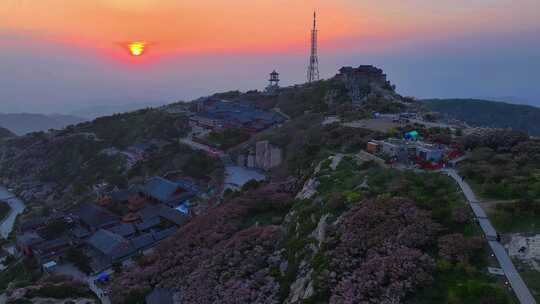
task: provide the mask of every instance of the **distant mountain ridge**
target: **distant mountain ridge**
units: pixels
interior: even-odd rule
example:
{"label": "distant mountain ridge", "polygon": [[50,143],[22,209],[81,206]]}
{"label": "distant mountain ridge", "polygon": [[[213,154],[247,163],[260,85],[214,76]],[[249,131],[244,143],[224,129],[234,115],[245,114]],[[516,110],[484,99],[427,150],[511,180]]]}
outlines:
{"label": "distant mountain ridge", "polygon": [[422,100],[423,104],[428,110],[438,112],[450,118],[461,120],[472,126],[480,126],[498,128],[512,128],[512,129],[526,132],[534,136],[540,136],[540,108],[528,105],[511,104],[503,102],[473,99],[431,99],[427,100]]}
{"label": "distant mountain ridge", "polygon": [[119,105],[98,105],[80,109],[75,111],[70,112],[69,114],[78,117],[82,117],[91,120],[100,117],[105,116],[109,116],[115,114],[130,112],[141,109],[148,108],[153,108],[162,106],[166,104],[162,102],[146,102],[142,103],[131,103]]}
{"label": "distant mountain ridge", "polygon": [[8,113],[10,114],[0,113],[0,126],[10,130],[18,135],[22,135],[33,132],[44,131],[51,129],[61,129],[69,125],[77,124],[88,120],[86,119],[74,116],[55,114],[51,115],[23,113]]}

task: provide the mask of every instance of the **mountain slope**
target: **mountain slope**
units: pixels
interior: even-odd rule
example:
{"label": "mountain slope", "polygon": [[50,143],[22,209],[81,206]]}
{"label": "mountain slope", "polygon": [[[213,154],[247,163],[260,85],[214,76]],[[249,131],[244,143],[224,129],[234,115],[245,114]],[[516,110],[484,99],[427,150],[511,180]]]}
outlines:
{"label": "mountain slope", "polygon": [[422,101],[426,108],[432,111],[438,112],[450,118],[461,120],[473,126],[481,126],[499,128],[510,128],[521,131],[527,132],[531,135],[540,135],[540,109],[532,106],[511,104],[500,102],[470,99],[433,99]]}
{"label": "mountain slope", "polygon": [[[253,91],[249,93],[230,92],[213,97],[243,101],[268,108],[278,108],[292,118],[280,126],[268,129],[256,135],[252,141],[265,140],[283,149],[283,163],[266,182],[247,184],[237,192],[226,192],[219,204],[200,204],[190,220],[173,236],[161,242],[152,254],[137,257],[134,265],[115,275],[107,290],[115,303],[144,303],[146,295],[153,290],[166,289],[175,293],[184,304],[225,303],[291,304],[324,303],[510,303],[502,288],[485,275],[485,240],[470,234],[478,228],[450,177],[434,173],[400,171],[360,159],[357,154],[370,140],[386,136],[378,132],[348,127],[338,124],[322,125],[325,116],[372,116],[372,112],[394,112],[406,110],[408,106],[386,81],[369,82],[372,68],[351,69],[350,77],[340,76],[310,84],[280,89],[273,97]],[[165,107],[103,117],[57,132],[28,134],[0,145],[0,182],[15,189],[28,204],[28,211],[18,221],[40,217],[49,210],[69,211],[74,203],[96,201],[96,192],[108,184],[106,191],[141,184],[146,177],[179,172],[189,177],[202,180],[213,193],[223,182],[225,162],[189,148],[177,140],[190,132],[189,117]],[[129,167],[123,153],[136,144],[152,142],[162,143],[146,159]],[[376,79],[382,79],[382,71],[377,70]]]}
{"label": "mountain slope", "polygon": [[45,131],[51,129],[61,129],[69,125],[77,124],[85,121],[85,119],[79,117],[66,115],[52,115],[36,114],[22,113],[8,114],[0,113],[0,126],[8,129],[19,135],[40,131]]}
{"label": "mountain slope", "polygon": [[6,139],[11,138],[17,136],[11,132],[7,129],[0,127],[0,142],[1,142]]}
{"label": "mountain slope", "polygon": [[[0,145],[0,183],[18,189],[21,198],[25,200],[28,206],[41,204],[52,194],[56,199],[46,203],[59,209],[70,205],[75,201],[83,200],[93,192],[93,186],[104,182],[122,188],[132,178],[159,175],[172,171],[188,172],[193,177],[209,174],[214,168],[216,161],[207,156],[178,143],[178,138],[186,135],[189,129],[187,117],[171,114],[158,110],[140,110],[140,111],[99,118],[93,121],[70,127],[58,132],[48,133],[34,133],[25,135]],[[129,165],[127,156],[121,152],[126,151],[129,147],[138,144],[152,144],[156,146],[155,151],[147,156],[146,161]]]}
{"label": "mountain slope", "polygon": [[[319,185],[313,195],[302,195],[302,199],[295,200],[299,185],[286,182],[259,185],[252,189],[226,197],[220,205],[197,217],[181,228],[176,235],[161,243],[154,254],[142,258],[138,265],[119,274],[113,282],[111,292],[115,303],[142,303],[146,294],[156,287],[177,291],[184,303],[250,303],[271,304],[330,303],[334,304],[357,303],[455,303],[496,303],[510,303],[504,292],[490,281],[483,272],[485,240],[465,234],[476,225],[469,217],[465,203],[458,193],[452,180],[442,175],[391,170],[367,163],[358,163],[354,158],[345,156],[334,170],[328,161],[322,161],[318,167],[320,171],[312,175],[314,183]],[[362,189],[356,186],[367,179],[369,187]]]}

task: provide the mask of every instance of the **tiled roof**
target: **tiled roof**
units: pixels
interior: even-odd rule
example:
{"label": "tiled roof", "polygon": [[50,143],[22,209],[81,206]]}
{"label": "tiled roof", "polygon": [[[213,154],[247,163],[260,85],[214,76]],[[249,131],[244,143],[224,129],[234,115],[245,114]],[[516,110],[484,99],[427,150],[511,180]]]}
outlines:
{"label": "tiled roof", "polygon": [[90,203],[86,203],[79,206],[73,213],[80,218],[82,222],[89,226],[97,229],[102,227],[106,225],[112,224],[119,221],[118,217],[114,215],[105,209],[95,204]]}
{"label": "tiled roof", "polygon": [[89,236],[90,234],[90,232],[86,229],[82,227],[77,225],[71,231],[72,235],[77,238],[84,238]]}
{"label": "tiled roof", "polygon": [[178,189],[182,187],[175,183],[160,177],[153,177],[146,183],[143,190],[145,194],[163,202],[167,202],[174,198]]}
{"label": "tiled roof", "polygon": [[206,106],[206,112],[198,113],[197,116],[214,119],[220,119],[224,120],[229,124],[234,124],[234,122],[239,122],[243,124],[252,124],[258,121],[268,124],[283,122],[286,119],[275,113],[263,110],[249,105],[233,102],[216,101]]}
{"label": "tiled roof", "polygon": [[29,246],[39,243],[44,241],[44,239],[40,237],[37,233],[33,232],[29,232],[19,235],[17,235],[17,242],[24,245]]}
{"label": "tiled roof", "polygon": [[200,118],[216,120],[222,120],[224,119],[223,115],[218,114],[220,113],[206,112],[202,112],[204,113],[199,113],[194,117],[196,118]]}
{"label": "tiled roof", "polygon": [[152,233],[147,233],[134,238],[131,241],[133,245],[136,250],[141,250],[151,245],[156,241],[154,238]]}
{"label": "tiled roof", "polygon": [[144,220],[156,217],[158,217],[160,212],[160,206],[162,205],[158,205],[146,204],[139,212],[141,218]]}
{"label": "tiled roof", "polygon": [[71,244],[69,239],[66,237],[62,237],[60,238],[43,242],[35,246],[36,250],[45,252],[56,248],[68,246]]}
{"label": "tiled roof", "polygon": [[184,224],[187,220],[187,218],[183,213],[178,210],[169,207],[163,206],[162,206],[160,210],[160,216],[165,219],[179,226]]}
{"label": "tiled roof", "polygon": [[118,202],[126,201],[132,196],[136,194],[136,191],[134,191],[130,189],[126,190],[120,190],[112,192],[110,196],[113,201],[120,201]]}
{"label": "tiled roof", "polygon": [[156,240],[157,241],[162,240],[171,236],[175,234],[177,230],[177,228],[176,227],[172,227],[167,229],[166,229],[156,232],[153,233],[153,235]]}
{"label": "tiled roof", "polygon": [[143,223],[136,225],[139,230],[145,230],[151,228],[151,224],[155,225],[159,224],[159,218],[162,218],[171,222],[179,226],[184,224],[187,218],[182,212],[174,208],[165,205],[159,204],[161,205],[148,205],[140,211],[141,218],[143,219]]}
{"label": "tiled roof", "polygon": [[133,225],[131,224],[125,224],[123,223],[116,226],[114,226],[108,229],[110,231],[123,237],[126,237],[135,233],[135,229]]}
{"label": "tiled roof", "polygon": [[131,244],[123,237],[106,230],[100,229],[93,235],[87,240],[87,245],[88,244],[103,254],[113,259],[119,258],[123,256],[128,255],[133,251]]}
{"label": "tiled roof", "polygon": [[175,183],[179,185],[181,187],[192,192],[197,193],[199,192],[199,188],[193,183],[187,180],[175,180]]}
{"label": "tiled roof", "polygon": [[144,231],[152,228],[159,225],[161,222],[160,218],[156,216],[157,217],[153,217],[144,219],[142,223],[136,224],[136,226],[137,230],[142,231]]}

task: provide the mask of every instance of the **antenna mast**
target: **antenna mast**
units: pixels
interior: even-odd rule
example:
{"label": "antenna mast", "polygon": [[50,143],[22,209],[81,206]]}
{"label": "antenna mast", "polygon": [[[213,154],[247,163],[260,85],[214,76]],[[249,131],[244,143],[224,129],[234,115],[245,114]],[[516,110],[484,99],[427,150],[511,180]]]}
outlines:
{"label": "antenna mast", "polygon": [[308,83],[320,80],[319,79],[318,54],[317,56],[318,33],[316,21],[316,12],[314,12],[313,19],[313,28],[311,34],[311,52],[307,76]]}

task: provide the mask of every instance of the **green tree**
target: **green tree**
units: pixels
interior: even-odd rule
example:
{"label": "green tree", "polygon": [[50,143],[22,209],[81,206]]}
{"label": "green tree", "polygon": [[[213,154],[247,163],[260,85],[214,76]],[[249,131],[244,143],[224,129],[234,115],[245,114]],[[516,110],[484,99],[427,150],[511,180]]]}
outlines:
{"label": "green tree", "polygon": [[115,273],[121,273],[123,270],[123,266],[121,262],[117,261],[116,261],[112,263],[112,268]]}
{"label": "green tree", "polygon": [[67,253],[66,257],[68,261],[72,262],[78,269],[84,273],[89,274],[93,271],[90,265],[91,261],[91,259],[79,249],[77,248],[71,248]]}

